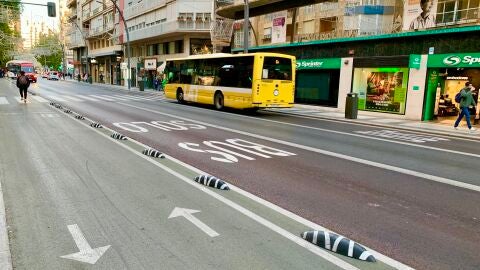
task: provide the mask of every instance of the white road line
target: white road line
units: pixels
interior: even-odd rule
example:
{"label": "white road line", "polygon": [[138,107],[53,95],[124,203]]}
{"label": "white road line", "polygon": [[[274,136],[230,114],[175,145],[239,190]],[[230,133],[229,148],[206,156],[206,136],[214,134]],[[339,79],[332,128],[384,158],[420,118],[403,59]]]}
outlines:
{"label": "white road line", "polygon": [[52,95],[48,96],[49,98],[62,102],[66,102],[68,101],[60,97],[56,96],[50,96]]}
{"label": "white road line", "polygon": [[6,97],[0,97],[0,105],[9,104],[8,99],[7,101]]}
{"label": "white road line", "polygon": [[123,105],[158,114],[167,116],[203,125],[226,131],[264,140],[301,149],[313,152],[346,160],[353,162],[367,165],[408,175],[421,178],[432,181],[446,184],[462,188],[480,192],[480,186],[475,185],[462,182],[442,177],[432,175],[398,167],[377,162],[371,161],[342,154],[316,148],[276,139],[248,132],[232,129],[200,121],[198,121],[170,114],[148,109],[125,103],[118,103]]}
{"label": "white road line", "polygon": [[72,97],[74,96],[63,95],[62,97],[68,100],[70,100],[78,102],[83,102],[84,100],[78,98]]}
{"label": "white road line", "polygon": [[49,101],[40,96],[36,95],[31,95],[30,97],[38,102],[44,103]]}
{"label": "white road line", "polygon": [[91,101],[96,101],[96,102],[100,101],[100,100],[90,97],[89,97],[85,95],[74,95],[76,96],[83,99]]}
{"label": "white road line", "polygon": [[[198,189],[206,193],[212,197],[227,205],[255,221],[263,225],[267,228],[273,231],[304,248],[343,269],[348,270],[359,270],[358,268],[346,262],[324,250],[293,234],[271,222],[234,202],[211,190],[204,186],[198,184],[190,179],[168,167],[147,156],[112,138],[98,130],[92,129],[85,123],[77,121],[76,122],[86,127],[107,139],[115,143],[143,159],[149,162],[176,177],[193,187]],[[137,144],[147,147],[147,146],[137,142]],[[106,127],[104,128],[113,132],[114,131]]]}
{"label": "white road line", "polygon": [[10,251],[8,235],[6,220],[5,206],[3,196],[3,191],[2,186],[0,180],[0,269],[7,270],[11,270],[12,268],[11,254]]}
{"label": "white road line", "polygon": [[89,95],[89,96],[100,99],[108,101],[115,101],[114,99],[99,95]]}

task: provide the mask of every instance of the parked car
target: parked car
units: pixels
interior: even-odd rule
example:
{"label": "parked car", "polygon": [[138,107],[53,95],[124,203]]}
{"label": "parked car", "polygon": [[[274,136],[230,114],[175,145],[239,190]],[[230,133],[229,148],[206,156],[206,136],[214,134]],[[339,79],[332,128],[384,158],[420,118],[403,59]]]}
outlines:
{"label": "parked car", "polygon": [[41,76],[43,77],[41,78],[47,78],[48,80],[48,77],[49,73],[47,72],[43,72]]}
{"label": "parked car", "polygon": [[50,73],[49,71],[48,78],[46,79],[51,80],[59,80],[59,76],[58,72],[52,71]]}

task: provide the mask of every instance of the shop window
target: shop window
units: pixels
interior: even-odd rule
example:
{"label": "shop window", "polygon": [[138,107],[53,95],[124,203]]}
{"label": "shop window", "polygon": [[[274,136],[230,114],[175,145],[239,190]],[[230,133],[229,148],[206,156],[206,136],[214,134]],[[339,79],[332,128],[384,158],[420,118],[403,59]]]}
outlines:
{"label": "shop window", "polygon": [[407,92],[408,74],[409,68],[386,67],[388,68],[354,68],[353,92],[358,93],[359,99],[358,107],[360,110],[384,112],[399,114],[405,114],[405,109]]}
{"label": "shop window", "polygon": [[179,40],[175,41],[175,53],[183,53],[184,51],[183,40]]}
{"label": "shop window", "polygon": [[154,54],[154,45],[148,45],[147,48],[147,54],[145,55],[149,56],[153,56]]}
{"label": "shop window", "polygon": [[213,49],[210,39],[190,39],[190,55],[207,54],[212,53]]}

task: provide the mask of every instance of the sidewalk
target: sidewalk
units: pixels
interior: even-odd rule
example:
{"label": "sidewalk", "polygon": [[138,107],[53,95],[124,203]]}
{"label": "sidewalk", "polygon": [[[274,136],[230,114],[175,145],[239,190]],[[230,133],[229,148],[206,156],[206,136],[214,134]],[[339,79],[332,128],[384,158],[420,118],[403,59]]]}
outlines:
{"label": "sidewalk", "polygon": [[[473,132],[469,131],[464,120],[460,123],[458,130],[453,129],[453,120],[449,119],[441,121],[418,121],[398,118],[398,115],[382,114],[360,111],[359,110],[357,119],[346,119],[344,111],[337,108],[300,104],[295,104],[294,108],[282,109],[265,109],[269,111],[298,115],[311,117],[363,124],[380,127],[401,129],[413,131],[419,131],[433,133],[442,135],[457,136],[464,138],[476,139],[480,140],[480,124],[474,125],[477,131]],[[127,86],[114,85],[98,83],[93,83],[92,86],[102,87],[119,90],[128,91]],[[88,84],[84,82],[79,82],[67,79],[66,82]],[[145,92],[157,92],[164,93],[161,91],[156,91],[152,89],[145,89]],[[138,87],[131,87],[131,91],[136,91],[140,92]]]}

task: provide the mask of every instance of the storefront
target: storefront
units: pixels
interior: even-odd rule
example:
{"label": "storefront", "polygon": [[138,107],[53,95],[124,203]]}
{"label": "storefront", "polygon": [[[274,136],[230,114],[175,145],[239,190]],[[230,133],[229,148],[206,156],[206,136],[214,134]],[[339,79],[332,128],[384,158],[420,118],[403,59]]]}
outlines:
{"label": "storefront", "polygon": [[[427,65],[428,69],[427,76],[427,81],[424,107],[423,120],[428,120],[439,119],[437,120],[455,119],[459,110],[458,105],[454,100],[455,95],[464,87],[467,81],[471,82],[475,88],[472,94],[478,105],[478,89],[480,86],[480,53],[454,53],[448,54],[429,55]],[[473,114],[478,112],[470,111]]]}
{"label": "storefront", "polygon": [[409,56],[399,56],[395,57],[383,57],[361,58],[355,58],[353,68],[352,92],[357,93],[359,98],[358,109],[360,110],[396,114],[404,115],[406,110],[407,93],[409,78]]}
{"label": "storefront", "polygon": [[327,59],[297,59],[297,63],[295,102],[300,103],[314,104],[337,107],[338,103],[339,79],[340,76],[341,58],[329,58]]}

